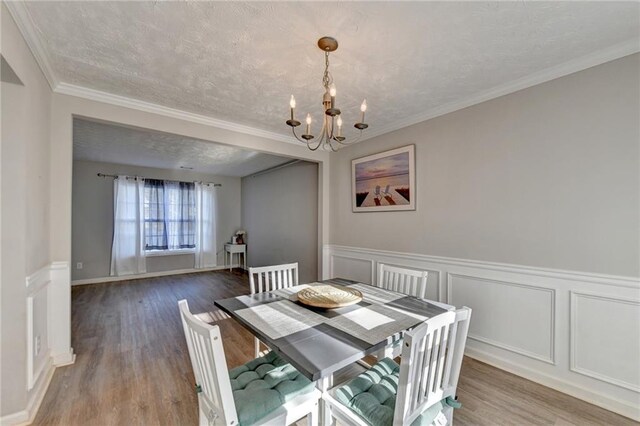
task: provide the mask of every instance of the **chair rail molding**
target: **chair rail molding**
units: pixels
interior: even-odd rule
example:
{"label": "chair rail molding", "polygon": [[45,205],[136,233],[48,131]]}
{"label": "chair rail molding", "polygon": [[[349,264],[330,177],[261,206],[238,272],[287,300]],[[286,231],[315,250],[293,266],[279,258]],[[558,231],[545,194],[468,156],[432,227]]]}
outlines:
{"label": "chair rail molding", "polygon": [[324,260],[323,279],[337,277],[367,279],[371,283],[376,281],[377,265],[381,263],[428,271],[435,278],[427,282],[427,298],[459,306],[468,305],[474,312],[468,337],[466,355],[628,417],[640,422],[640,369],[637,365],[640,349],[640,278],[510,264],[327,244],[322,249]]}

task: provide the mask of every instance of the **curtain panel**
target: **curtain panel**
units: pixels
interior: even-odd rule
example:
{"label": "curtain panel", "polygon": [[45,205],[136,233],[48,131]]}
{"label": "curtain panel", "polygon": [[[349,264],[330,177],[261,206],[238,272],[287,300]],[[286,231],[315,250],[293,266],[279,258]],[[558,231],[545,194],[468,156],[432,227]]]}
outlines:
{"label": "curtain panel", "polygon": [[144,215],[144,180],[139,178],[130,178],[126,176],[119,176],[114,181],[114,228],[112,248],[110,275],[116,276],[146,273],[146,259],[144,253],[145,240],[143,219]]}
{"label": "curtain panel", "polygon": [[195,183],[196,207],[196,240],[195,263],[194,267],[198,269],[212,267],[217,265],[216,225],[216,206],[217,202],[216,191],[213,185],[199,183]]}

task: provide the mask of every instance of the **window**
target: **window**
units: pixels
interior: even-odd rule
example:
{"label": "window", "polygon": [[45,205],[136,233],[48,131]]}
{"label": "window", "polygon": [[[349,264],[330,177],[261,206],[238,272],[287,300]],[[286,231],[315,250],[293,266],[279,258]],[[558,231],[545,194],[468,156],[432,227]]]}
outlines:
{"label": "window", "polygon": [[195,248],[196,216],[195,189],[195,183],[166,181],[151,179],[146,179],[144,186],[144,221],[145,251],[162,250],[182,250]]}

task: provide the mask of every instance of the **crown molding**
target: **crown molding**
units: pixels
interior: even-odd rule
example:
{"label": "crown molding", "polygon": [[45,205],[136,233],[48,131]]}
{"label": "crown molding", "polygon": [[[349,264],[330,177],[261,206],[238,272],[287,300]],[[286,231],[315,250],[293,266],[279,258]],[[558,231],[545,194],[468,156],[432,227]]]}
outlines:
{"label": "crown molding", "polygon": [[27,9],[24,2],[20,1],[3,1],[2,3],[6,5],[9,12],[26,42],[49,85],[52,90],[55,90],[59,82],[53,70],[49,56],[41,41],[32,18]]}
{"label": "crown molding", "polygon": [[[53,91],[57,93],[88,99],[157,114],[201,124],[278,141],[301,145],[295,138],[278,133],[164,106],[136,99],[58,81],[51,65],[51,61],[42,43],[33,21],[23,1],[3,1],[16,23]],[[640,52],[640,42],[636,39],[631,39],[625,42],[603,49],[478,93],[467,98],[455,101],[405,118],[381,127],[371,127],[357,143],[388,133],[496,98],[611,61]]]}
{"label": "crown molding", "polygon": [[455,101],[411,116],[382,127],[370,130],[361,138],[360,142],[431,119],[518,91],[540,84],[630,55],[640,52],[640,42],[636,39],[631,39],[627,41],[586,55],[543,70],[481,92],[464,99]]}
{"label": "crown molding", "polygon": [[205,125],[236,132],[265,138],[282,142],[290,143],[303,146],[293,138],[285,135],[211,117],[168,107],[136,99],[75,85],[64,83],[59,83],[54,92],[60,94],[72,96],[137,110],[156,114],[168,117]]}

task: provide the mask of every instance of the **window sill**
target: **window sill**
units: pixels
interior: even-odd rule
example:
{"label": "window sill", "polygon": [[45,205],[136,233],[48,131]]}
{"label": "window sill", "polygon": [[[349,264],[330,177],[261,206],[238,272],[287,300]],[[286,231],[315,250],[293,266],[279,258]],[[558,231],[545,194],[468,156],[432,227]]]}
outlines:
{"label": "window sill", "polygon": [[195,254],[195,249],[181,249],[179,250],[153,250],[145,251],[145,257],[170,256],[175,255]]}

